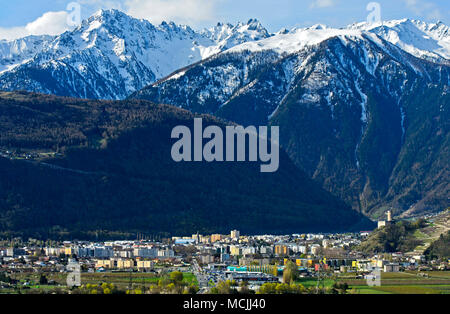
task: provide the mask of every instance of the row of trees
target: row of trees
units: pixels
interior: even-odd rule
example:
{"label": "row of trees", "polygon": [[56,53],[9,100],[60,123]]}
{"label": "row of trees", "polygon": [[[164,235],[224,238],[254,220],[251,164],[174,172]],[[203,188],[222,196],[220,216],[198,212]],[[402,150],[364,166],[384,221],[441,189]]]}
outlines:
{"label": "row of trees", "polygon": [[140,288],[136,289],[130,289],[125,292],[128,294],[142,294],[146,293],[153,294],[196,294],[199,290],[198,286],[195,282],[190,283],[185,279],[183,273],[178,271],[175,271],[168,274],[163,275],[158,281],[156,285],[155,284],[151,285],[149,289],[145,289],[145,287]]}
{"label": "row of trees", "polygon": [[153,284],[148,287],[144,284],[137,286],[132,284],[126,288],[121,288],[111,283],[93,284],[86,284],[72,291],[73,294],[146,294],[195,294],[200,290],[195,282],[189,283],[184,277],[182,272],[175,271],[164,275],[157,281],[157,284]]}
{"label": "row of trees", "polygon": [[74,294],[106,294],[104,295],[112,294],[116,294],[120,292],[114,284],[110,283],[103,283],[101,284],[87,284],[73,291]]}

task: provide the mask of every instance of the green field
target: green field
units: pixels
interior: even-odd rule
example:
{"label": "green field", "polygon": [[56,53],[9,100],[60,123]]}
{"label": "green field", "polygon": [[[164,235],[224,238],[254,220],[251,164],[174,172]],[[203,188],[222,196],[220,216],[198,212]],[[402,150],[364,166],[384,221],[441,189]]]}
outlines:
{"label": "green field", "polygon": [[351,287],[357,291],[357,293],[364,294],[450,294],[450,285],[408,285],[400,286],[402,285],[392,286],[382,286],[380,287],[356,286]]}
{"label": "green field", "polygon": [[[363,294],[450,294],[450,271],[443,271],[421,272],[422,273],[412,272],[396,273],[382,273],[381,287],[369,287],[364,279],[358,279],[353,275],[342,275],[338,277],[338,281],[342,283],[347,283],[352,293]],[[313,278],[302,278],[295,283],[300,283],[307,288],[312,288],[317,286],[317,279]],[[331,288],[336,280],[329,278],[328,279],[324,279],[322,283],[325,288]]]}
{"label": "green field", "polygon": [[[82,285],[100,285],[104,283],[114,284],[114,286],[123,291],[127,290],[130,285],[134,288],[149,288],[154,285],[157,285],[162,276],[152,273],[107,272],[109,273],[81,273],[81,281]],[[0,290],[0,293],[26,293],[43,291],[41,292],[50,292],[53,290],[69,291],[66,285],[66,274],[58,273],[45,273],[45,275],[49,281],[54,281],[55,285],[39,285],[40,274],[34,273],[18,273],[11,276],[20,282],[13,288]],[[183,273],[183,283],[187,285],[193,284],[198,285],[196,277],[191,273]],[[29,283],[29,285],[24,285],[25,283]]]}
{"label": "green field", "polygon": [[[349,284],[349,293],[364,294],[450,294],[450,271],[411,272],[393,273],[382,273],[382,285],[379,287],[369,287],[364,279],[356,279],[355,275],[348,274],[337,277],[339,282]],[[104,283],[114,284],[114,286],[123,291],[127,290],[131,283],[132,289],[148,289],[152,286],[157,286],[161,276],[153,273],[130,273],[126,272],[118,273],[82,273],[82,284],[100,285]],[[38,285],[40,274],[34,273],[20,273],[14,275],[13,278],[19,281],[17,286],[6,289],[0,290],[0,293],[38,293],[40,292],[49,293],[57,291],[63,292],[68,290],[66,286],[66,274],[60,273],[45,273],[47,279],[56,283],[53,285]],[[306,288],[314,288],[317,284],[317,279],[313,278],[302,278],[295,283],[300,283]],[[194,284],[198,284],[195,276],[191,273],[183,273],[183,283],[187,285]],[[324,288],[331,288],[335,282],[335,278],[325,278],[322,283]],[[24,283],[29,283],[25,287]]]}

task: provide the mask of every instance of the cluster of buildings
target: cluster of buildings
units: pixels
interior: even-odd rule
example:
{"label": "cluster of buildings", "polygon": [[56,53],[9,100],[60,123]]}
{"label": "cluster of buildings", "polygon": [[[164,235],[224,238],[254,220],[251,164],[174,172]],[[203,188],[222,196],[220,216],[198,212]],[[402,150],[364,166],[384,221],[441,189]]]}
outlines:
{"label": "cluster of buildings", "polygon": [[239,280],[252,277],[256,283],[276,280],[276,275],[280,276],[285,266],[289,261],[296,264],[301,275],[307,277],[317,275],[320,271],[362,273],[371,271],[375,268],[388,272],[396,272],[406,269],[412,270],[427,266],[424,256],[412,256],[399,253],[367,256],[353,249],[370,234],[366,232],[347,234],[307,234],[244,236],[236,229],[227,234],[200,235],[196,234],[189,237],[174,237],[161,242],[141,240],[102,242],[67,241],[50,246],[38,245],[0,247],[0,270],[29,271],[38,271],[44,268],[48,271],[65,271],[68,259],[77,259],[81,266],[82,271],[93,272],[122,271],[130,271],[155,272],[168,267],[196,273],[209,273],[209,280],[228,278]]}
{"label": "cluster of buildings", "polygon": [[205,236],[197,234],[187,237],[174,237],[170,240],[176,245],[192,246],[196,248],[197,252],[197,258],[201,264],[223,263],[228,264],[245,265],[250,264],[263,265],[277,261],[282,261],[284,257],[299,258],[303,258],[308,255],[313,256],[321,255],[323,249],[333,251],[335,255],[338,255],[352,246],[359,244],[367,234],[357,234],[334,235],[312,234],[278,236],[272,235],[250,236],[241,236],[239,231],[235,230],[227,235],[216,234]]}
{"label": "cluster of buildings", "polygon": [[349,234],[299,234],[280,236],[273,235],[251,236],[241,236],[239,231],[232,231],[230,235],[218,235],[203,236],[197,234],[190,237],[172,237],[173,244],[194,246],[196,249],[196,257],[200,264],[211,269],[222,269],[226,271],[241,272],[251,272],[272,273],[275,266],[280,273],[289,260],[298,266],[300,272],[307,276],[324,270],[338,272],[368,272],[374,269],[380,269],[386,272],[397,272],[404,269],[415,269],[424,263],[426,258],[422,255],[411,256],[400,253],[367,256],[352,249],[358,245],[368,236],[370,232],[365,232]]}
{"label": "cluster of buildings", "polygon": [[55,271],[64,270],[68,259],[76,258],[83,267],[84,270],[93,271],[126,270],[151,271],[154,267],[155,263],[175,260],[175,254],[170,245],[164,245],[160,243],[145,243],[138,241],[120,241],[99,243],[87,242],[73,242],[67,241],[57,246],[45,247],[14,247],[0,248],[0,264],[2,268],[8,268],[18,270],[49,268]]}

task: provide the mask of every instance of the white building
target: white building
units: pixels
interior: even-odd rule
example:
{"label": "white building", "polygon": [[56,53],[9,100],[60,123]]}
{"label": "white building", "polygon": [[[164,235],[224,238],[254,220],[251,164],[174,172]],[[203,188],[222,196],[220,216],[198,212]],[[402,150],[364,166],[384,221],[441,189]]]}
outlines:
{"label": "white building", "polygon": [[154,248],[135,248],[133,251],[133,253],[134,257],[149,258],[156,258],[158,255],[158,250]]}
{"label": "white building", "polygon": [[174,256],[174,251],[168,248],[164,249],[162,249],[158,250],[158,258],[173,258]]}
{"label": "white building", "polygon": [[313,244],[312,246],[311,244],[311,252],[313,255],[317,255],[318,254],[321,247],[319,247],[321,246],[317,244]]}

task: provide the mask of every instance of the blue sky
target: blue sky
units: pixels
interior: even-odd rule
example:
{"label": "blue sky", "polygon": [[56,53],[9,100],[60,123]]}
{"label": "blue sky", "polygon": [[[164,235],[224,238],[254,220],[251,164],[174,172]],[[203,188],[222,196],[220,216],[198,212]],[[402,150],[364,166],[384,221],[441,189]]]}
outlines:
{"label": "blue sky", "polygon": [[[81,17],[85,18],[91,15],[100,8],[116,8],[136,17],[149,19],[152,23],[158,24],[163,20],[172,20],[178,23],[188,24],[196,28],[211,26],[218,21],[229,22],[246,21],[250,18],[258,18],[269,31],[275,32],[283,27],[290,28],[296,26],[302,27],[320,23],[336,27],[345,26],[357,21],[365,21],[368,14],[366,7],[370,1],[352,0],[78,0],[81,10]],[[68,28],[66,21],[68,4],[74,1],[66,0],[0,0],[0,39],[18,37],[30,34],[59,33]],[[450,26],[450,1],[446,0],[377,0],[381,7],[381,16],[383,20],[398,19],[407,17],[432,22],[440,20]]]}

